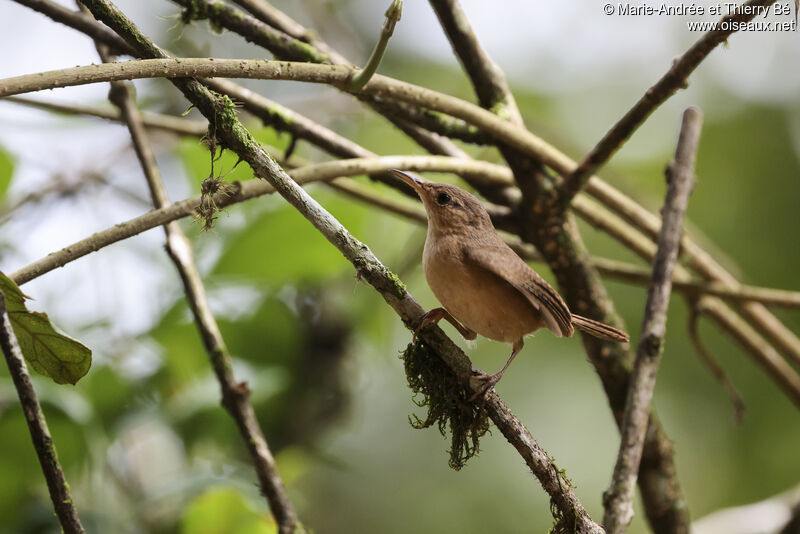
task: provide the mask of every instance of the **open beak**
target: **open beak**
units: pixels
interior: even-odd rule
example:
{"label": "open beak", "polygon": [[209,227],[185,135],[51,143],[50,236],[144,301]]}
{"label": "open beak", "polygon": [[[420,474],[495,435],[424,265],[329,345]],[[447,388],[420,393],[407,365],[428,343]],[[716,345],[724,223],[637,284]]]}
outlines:
{"label": "open beak", "polygon": [[391,169],[390,172],[413,188],[418,194],[422,194],[423,190],[422,187],[425,182],[406,173],[395,169]]}

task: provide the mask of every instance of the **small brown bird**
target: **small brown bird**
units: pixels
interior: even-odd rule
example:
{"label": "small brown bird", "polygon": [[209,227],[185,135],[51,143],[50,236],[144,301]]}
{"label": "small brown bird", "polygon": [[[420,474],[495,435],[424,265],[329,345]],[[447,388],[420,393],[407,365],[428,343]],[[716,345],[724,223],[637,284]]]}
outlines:
{"label": "small brown bird", "polygon": [[484,397],[500,379],[511,362],[523,346],[523,337],[545,326],[557,337],[571,337],[576,328],[602,339],[621,342],[629,341],[628,334],[603,323],[571,313],[561,296],[505,243],[494,227],[487,212],[477,198],[456,186],[423,181],[397,170],[391,171],[414,189],[421,199],[427,212],[428,228],[423,255],[423,267],[427,281],[434,294],[444,307],[434,309],[425,314],[415,332],[446,318],[467,340],[474,340],[477,333],[494,340],[511,343],[514,347],[502,370],[490,375],[483,374],[476,377],[487,382],[472,398]]}

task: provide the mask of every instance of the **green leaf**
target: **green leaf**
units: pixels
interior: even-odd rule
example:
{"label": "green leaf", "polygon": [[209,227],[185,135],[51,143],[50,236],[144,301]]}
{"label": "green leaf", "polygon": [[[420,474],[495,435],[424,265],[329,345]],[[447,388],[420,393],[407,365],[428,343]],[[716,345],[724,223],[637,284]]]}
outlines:
{"label": "green leaf", "polygon": [[0,199],[4,196],[10,184],[13,173],[13,159],[9,154],[0,148]]}
{"label": "green leaf", "polygon": [[181,522],[180,533],[203,534],[276,534],[278,530],[274,520],[255,511],[248,499],[233,488],[220,487],[210,489],[195,499],[185,510]]}
{"label": "green leaf", "polygon": [[45,313],[28,311],[24,303],[26,297],[12,280],[0,271],[0,290],[4,294],[9,317],[24,357],[37,372],[53,379],[56,383],[63,384],[67,383],[74,384],[87,373],[91,364],[91,350],[76,340],[56,331]]}

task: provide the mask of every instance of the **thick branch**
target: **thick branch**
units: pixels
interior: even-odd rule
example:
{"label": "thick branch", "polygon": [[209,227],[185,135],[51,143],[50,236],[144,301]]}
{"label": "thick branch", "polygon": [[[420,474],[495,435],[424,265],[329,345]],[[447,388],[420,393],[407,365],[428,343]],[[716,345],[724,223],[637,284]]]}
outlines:
{"label": "thick branch", "polygon": [[23,356],[12,327],[6,307],[5,296],[0,291],[0,344],[23,409],[35,450],[44,474],[56,515],[65,534],[83,534],[84,530],[81,524],[65,477],[56,453],[55,445],[51,436],[43,413],[31,381]]}
{"label": "thick branch", "polygon": [[[642,97],[604,136],[569,175],[563,184],[561,202],[566,206],[593,174],[613,156],[655,109],[680,89],[687,86],[688,78],[701,62],[720,44],[724,42],[740,27],[736,24],[750,21],[760,12],[755,9],[745,10],[740,7],[735,12],[724,17],[717,24],[718,29],[712,30],[704,35],[678,59],[656,84],[649,88]],[[769,6],[777,0],[750,0],[742,5],[748,7]]]}
{"label": "thick branch", "polygon": [[683,219],[688,203],[689,196],[694,187],[694,172],[696,155],[702,123],[702,114],[695,108],[688,108],[684,114],[675,157],[667,170],[668,189],[662,214],[662,227],[658,241],[652,280],[648,293],[640,340],[634,365],[629,382],[629,387],[621,431],[621,443],[610,487],[604,495],[605,514],[604,525],[610,533],[625,533],[633,515],[633,497],[645,439],[652,399],[666,331],[666,317],[671,289],[672,271],[676,262],[683,228]]}

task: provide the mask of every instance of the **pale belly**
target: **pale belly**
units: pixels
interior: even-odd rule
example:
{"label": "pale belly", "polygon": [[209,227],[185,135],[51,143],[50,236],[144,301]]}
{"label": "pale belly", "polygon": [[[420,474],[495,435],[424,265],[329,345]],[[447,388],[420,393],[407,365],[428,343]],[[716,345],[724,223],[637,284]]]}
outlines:
{"label": "pale belly", "polygon": [[470,268],[451,256],[436,253],[427,246],[423,258],[423,267],[429,286],[442,305],[463,325],[483,336],[494,340],[512,343],[545,325],[539,313],[525,297],[509,284],[495,275],[478,267]]}

